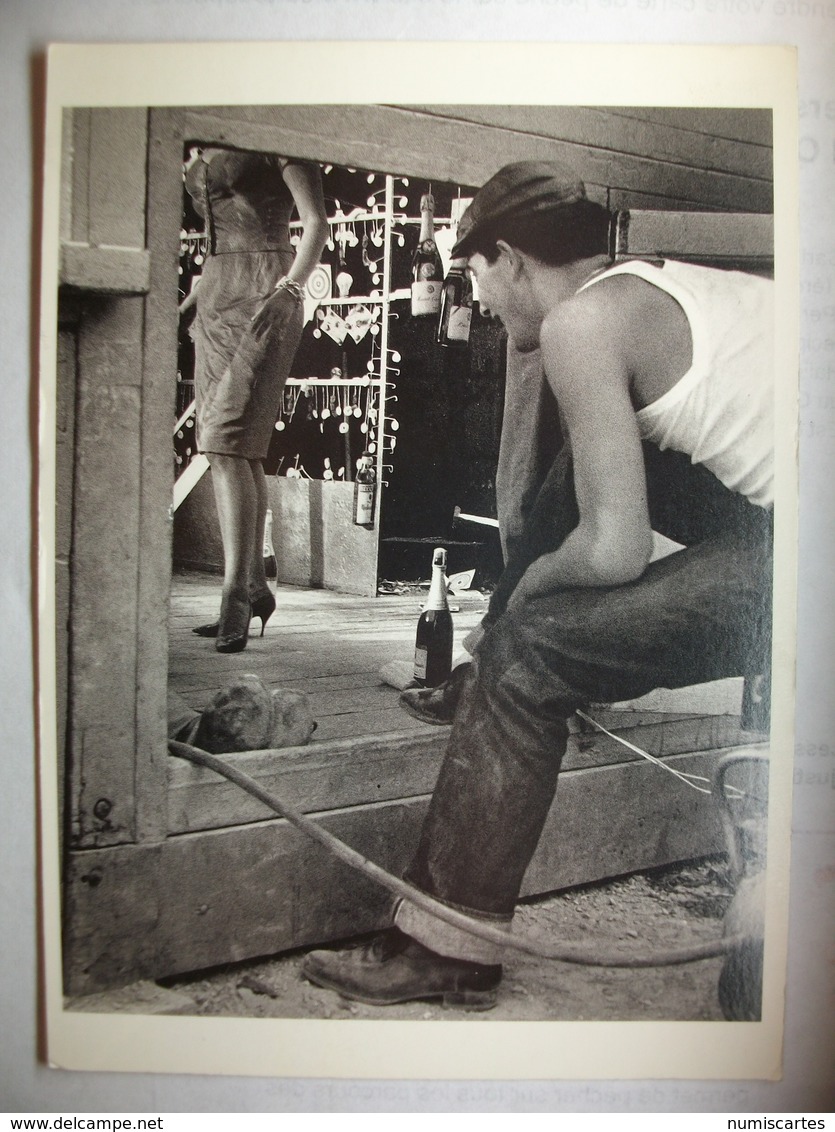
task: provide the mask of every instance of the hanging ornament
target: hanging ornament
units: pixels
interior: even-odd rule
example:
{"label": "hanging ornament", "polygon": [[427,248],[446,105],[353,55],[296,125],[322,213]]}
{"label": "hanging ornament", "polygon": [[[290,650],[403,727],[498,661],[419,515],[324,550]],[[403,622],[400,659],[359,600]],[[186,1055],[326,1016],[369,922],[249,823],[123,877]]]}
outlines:
{"label": "hanging ornament", "polygon": [[340,261],[344,262],[345,256],[345,248],[348,246],[356,246],[359,241],[352,224],[347,223],[338,201],[337,203],[337,211],[336,218],[338,222],[334,236],[335,242],[339,245],[340,251]]}
{"label": "hanging ornament", "polygon": [[286,425],[284,418],[286,416],[289,423],[294,416],[298,401],[302,391],[300,387],[287,387],[283,390],[279,414],[279,418],[275,425],[276,430],[281,431],[285,431]]}
{"label": "hanging ornament", "polygon": [[373,315],[369,307],[364,304],[360,304],[352,309],[345,320],[347,331],[354,343],[358,344],[367,335],[373,324]]}
{"label": "hanging ornament", "polygon": [[[371,274],[371,280],[374,285],[380,284],[380,273],[378,267],[378,261],[371,259],[368,252],[369,242],[369,235],[367,230],[363,233],[362,242],[362,262]],[[381,236],[380,242],[383,241]]]}
{"label": "hanging ornament", "polygon": [[344,299],[348,298],[353,281],[353,277],[347,269],[344,258],[344,248],[340,248],[339,270],[336,276],[335,280],[339,296]]}
{"label": "hanging ornament", "polygon": [[339,345],[342,345],[348,333],[348,328],[345,321],[335,310],[331,309],[323,317],[320,324],[320,330],[325,333],[334,341]]}
{"label": "hanging ornament", "polygon": [[[321,319],[322,313],[316,309],[322,301],[332,296],[332,272],[331,265],[326,263],[317,263],[306,282],[303,301],[304,323],[305,325],[312,320],[315,312]],[[321,332],[314,328],[313,337],[321,337]]]}

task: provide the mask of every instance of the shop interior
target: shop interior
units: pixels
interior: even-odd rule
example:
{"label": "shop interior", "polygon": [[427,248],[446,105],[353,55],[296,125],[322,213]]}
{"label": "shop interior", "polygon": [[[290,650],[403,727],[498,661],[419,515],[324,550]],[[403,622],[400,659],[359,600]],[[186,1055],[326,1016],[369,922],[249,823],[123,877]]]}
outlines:
{"label": "shop interior", "polygon": [[[333,588],[366,594],[428,579],[433,545],[446,546],[450,573],[473,571],[473,584],[488,589],[502,568],[497,530],[492,524],[457,520],[457,513],[495,519],[495,472],[500,428],[506,337],[500,325],[479,315],[476,301],[466,348],[449,348],[438,343],[439,313],[412,315],[410,301],[412,265],[419,238],[421,200],[428,192],[434,203],[434,231],[445,272],[448,268],[456,221],[473,194],[474,188],[327,164],[321,166],[330,235],[320,263],[308,283],[304,332],[285,390],[265,468],[275,493],[303,492],[306,483],[332,495],[355,479],[357,460],[370,454],[377,484],[373,548],[357,557],[354,576],[333,583]],[[195,475],[204,468],[196,454],[193,408],[193,350],[186,317],[181,323],[178,342],[177,413],[173,432],[175,475],[184,485],[180,499],[175,487],[174,570],[217,572],[221,556],[211,497]],[[208,247],[204,226],[185,193],[179,260],[180,299],[186,297],[199,274]],[[272,534],[278,581],[298,582],[298,571],[286,546],[288,531],[273,521]]]}

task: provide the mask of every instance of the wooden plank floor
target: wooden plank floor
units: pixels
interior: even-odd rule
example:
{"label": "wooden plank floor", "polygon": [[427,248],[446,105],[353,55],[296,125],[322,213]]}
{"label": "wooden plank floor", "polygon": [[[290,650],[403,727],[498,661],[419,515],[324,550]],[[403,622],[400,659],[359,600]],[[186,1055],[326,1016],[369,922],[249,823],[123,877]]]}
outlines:
{"label": "wooden plank floor", "polygon": [[[385,926],[390,920],[390,896],[234,786],[202,768],[172,757],[168,762],[169,836],[160,842],[85,850],[69,854],[67,877],[69,993],[82,994],[139,978],[155,978],[341,939]],[[312,815],[332,833],[395,875],[401,875],[415,849],[449,731],[416,722],[399,708],[397,691],[379,681],[381,665],[412,659],[419,595],[365,598],[279,586],[276,611],[263,638],[254,638],[243,653],[225,657],[190,630],[214,617],[219,605],[219,577],[191,574],[174,578],[170,611],[170,686],[197,709],[235,675],[254,671],[269,684],[307,691],[319,726],[310,746],[227,756],[269,790]],[[598,731],[576,731],[568,745],[557,796],[523,885],[528,896],[722,851],[724,843],[718,813],[709,796],[689,789]],[[738,715],[667,703],[595,708],[595,718],[614,730],[628,729],[635,742],[680,770],[709,779],[723,750],[740,742]],[[484,613],[483,595],[461,595],[454,617],[457,643]]]}
{"label": "wooden plank floor", "polygon": [[[397,732],[438,732],[434,728],[411,718],[398,705],[398,691],[380,681],[380,667],[392,661],[412,661],[415,631],[420,609],[421,595],[383,595],[373,598],[281,585],[276,590],[277,607],[262,637],[251,637],[246,649],[240,654],[217,654],[213,641],[195,636],[191,628],[217,617],[220,583],[217,575],[189,573],[175,575],[172,583],[169,642],[169,687],[199,711],[217,690],[241,673],[256,673],[269,687],[285,687],[307,692],[317,724],[313,742]],[[456,650],[467,631],[478,623],[486,608],[486,598],[477,591],[454,599],[460,610],[453,612]],[[259,632],[261,622],[255,619],[251,627]]]}

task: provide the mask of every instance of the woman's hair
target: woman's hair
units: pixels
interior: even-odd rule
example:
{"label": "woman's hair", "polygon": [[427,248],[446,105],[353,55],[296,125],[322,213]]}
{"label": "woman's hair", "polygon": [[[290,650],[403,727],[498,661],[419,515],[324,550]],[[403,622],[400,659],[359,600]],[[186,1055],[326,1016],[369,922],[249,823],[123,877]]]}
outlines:
{"label": "woman's hair", "polygon": [[499,220],[474,238],[470,252],[480,252],[491,264],[498,256],[497,241],[502,240],[550,266],[558,266],[610,251],[610,213],[606,206],[587,200],[580,200],[561,208],[546,211],[522,213]]}

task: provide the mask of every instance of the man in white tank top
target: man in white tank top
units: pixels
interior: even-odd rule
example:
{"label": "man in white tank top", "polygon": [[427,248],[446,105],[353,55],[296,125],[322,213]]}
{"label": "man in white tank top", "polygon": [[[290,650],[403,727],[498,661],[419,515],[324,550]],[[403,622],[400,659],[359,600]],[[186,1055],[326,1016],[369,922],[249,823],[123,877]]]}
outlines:
{"label": "man in white tank top", "polygon": [[[419,889],[482,923],[509,927],[520,887],[554,797],[570,714],[586,703],[630,699],[654,690],[763,671],[770,645],[772,467],[771,284],[751,277],[674,263],[612,265],[608,244],[609,213],[587,199],[583,183],[552,162],[522,162],[501,169],[478,193],[460,224],[454,255],[467,255],[483,312],[500,319],[518,356],[539,351],[548,386],[559,408],[564,444],[508,545],[507,567],[493,596],[473,664],[460,667],[448,688],[403,693],[410,710],[433,722],[453,722],[450,740],[417,851],[405,877]],[[307,978],[354,998],[381,1004],[428,997],[485,1008],[493,1004],[501,976],[501,949],[404,901],[396,909],[395,927],[358,952],[312,952],[304,966]],[[652,563],[653,528],[683,544],[685,549]]]}

